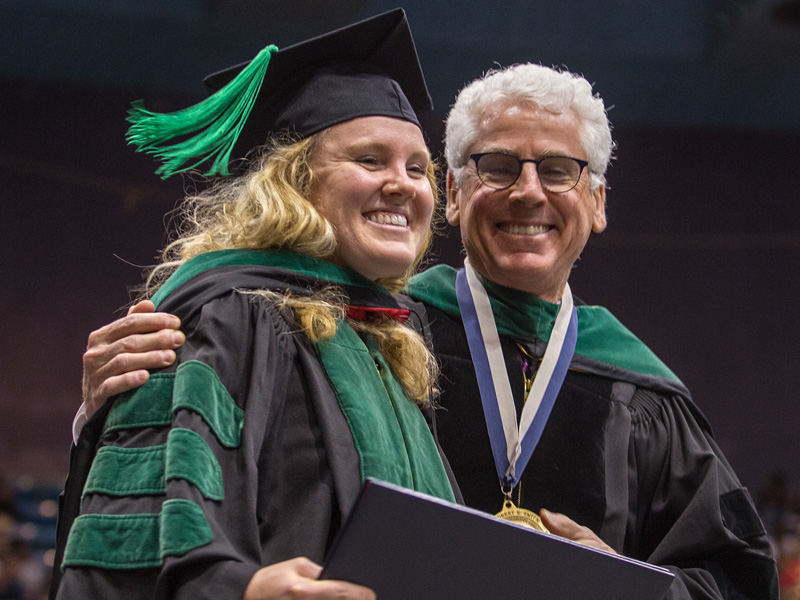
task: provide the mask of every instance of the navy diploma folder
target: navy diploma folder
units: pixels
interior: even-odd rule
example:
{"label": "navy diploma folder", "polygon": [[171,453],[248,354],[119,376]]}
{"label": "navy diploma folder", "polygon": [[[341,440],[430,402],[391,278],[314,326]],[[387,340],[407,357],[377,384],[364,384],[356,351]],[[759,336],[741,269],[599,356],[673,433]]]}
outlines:
{"label": "navy diploma folder", "polygon": [[379,600],[492,600],[503,597],[552,600],[662,600],[674,576],[669,570],[583,546],[565,539],[507,522],[487,514],[369,478],[326,558],[320,578],[345,580],[373,588]]}

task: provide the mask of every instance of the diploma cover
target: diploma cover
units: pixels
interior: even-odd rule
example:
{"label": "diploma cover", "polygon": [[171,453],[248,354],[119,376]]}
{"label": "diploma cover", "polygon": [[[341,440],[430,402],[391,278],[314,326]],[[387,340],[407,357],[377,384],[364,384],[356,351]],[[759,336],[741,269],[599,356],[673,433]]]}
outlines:
{"label": "diploma cover", "polygon": [[551,600],[662,600],[674,576],[669,570],[574,543],[565,539],[502,520],[491,515],[373,479],[368,479],[326,558],[320,578],[345,580],[372,588],[380,600],[490,600],[506,596],[516,598],[538,598]]}

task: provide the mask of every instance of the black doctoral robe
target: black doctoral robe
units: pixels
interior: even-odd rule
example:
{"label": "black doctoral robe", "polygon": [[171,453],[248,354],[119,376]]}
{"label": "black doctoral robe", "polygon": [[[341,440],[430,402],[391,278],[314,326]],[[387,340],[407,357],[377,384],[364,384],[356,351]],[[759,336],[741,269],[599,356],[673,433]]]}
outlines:
{"label": "black doctoral robe", "polygon": [[[421,413],[406,396],[393,395],[390,374],[374,369],[380,357],[356,336],[345,350],[347,366],[366,360],[385,400],[395,405],[387,413],[399,423],[389,423],[409,445],[392,447],[392,453],[374,450],[358,430],[323,364],[321,351],[298,328],[288,311],[245,291],[271,289],[306,295],[333,283],[356,305],[398,307],[386,292],[349,271],[333,282],[312,275],[320,260],[286,253],[220,252],[209,257],[210,263],[182,278],[158,306],[179,316],[187,339],[172,367],[152,374],[146,386],[112,400],[88,422],[75,449],[59,522],[59,548],[56,569],[63,567],[63,577],[52,586],[59,599],[108,598],[240,598],[254,573],[261,567],[302,555],[320,563],[360,490],[363,478],[381,470],[384,479],[449,499],[453,498],[446,470]],[[277,255],[295,266],[311,266],[311,275],[265,264],[260,258]],[[385,401],[370,395],[361,406],[369,415],[369,426],[380,427],[380,415],[369,414],[370,405]],[[325,272],[347,271],[326,263]]]}
{"label": "black doctoral robe", "polygon": [[[578,347],[543,434],[512,497],[517,505],[536,511],[542,508],[562,513],[590,529],[621,555],[670,568],[677,576],[666,597],[671,600],[732,599],[778,599],[777,573],[764,529],[749,496],[715,442],[707,422],[681,382],[649,350],[602,307],[579,306]],[[417,301],[408,306],[426,323],[434,351],[441,364],[441,409],[437,415],[438,438],[453,470],[467,506],[491,513],[501,510],[503,499],[485,422],[477,380],[455,296],[455,270],[441,264],[412,279],[408,292]],[[520,292],[485,282],[497,321],[504,358],[519,416],[523,405],[523,364],[530,361],[519,347],[536,358],[542,358],[557,307]]]}

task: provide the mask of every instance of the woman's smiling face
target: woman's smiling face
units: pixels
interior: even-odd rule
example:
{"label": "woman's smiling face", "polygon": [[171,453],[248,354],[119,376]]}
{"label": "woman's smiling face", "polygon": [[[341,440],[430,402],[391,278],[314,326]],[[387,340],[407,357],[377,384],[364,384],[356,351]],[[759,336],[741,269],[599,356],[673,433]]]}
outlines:
{"label": "woman's smiling face", "polygon": [[319,212],[328,219],[336,231],[337,247],[332,262],[353,269],[371,280],[402,276],[415,261],[427,238],[434,209],[434,195],[427,174],[430,156],[419,128],[410,122],[390,117],[368,116],[338,124],[326,130],[311,160],[314,176],[310,199]]}

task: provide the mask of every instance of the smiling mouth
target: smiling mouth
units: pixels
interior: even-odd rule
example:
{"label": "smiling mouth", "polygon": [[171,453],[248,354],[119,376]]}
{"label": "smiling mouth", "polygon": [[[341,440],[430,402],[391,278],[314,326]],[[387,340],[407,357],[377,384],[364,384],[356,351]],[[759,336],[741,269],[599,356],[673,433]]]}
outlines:
{"label": "smiling mouth", "polygon": [[551,226],[516,225],[510,224],[502,224],[497,227],[503,231],[510,234],[519,235],[535,235],[545,233],[554,228]]}
{"label": "smiling mouth", "polygon": [[408,227],[408,220],[405,216],[395,213],[378,212],[374,213],[364,214],[365,218],[372,222],[379,224],[390,225],[401,227]]}

